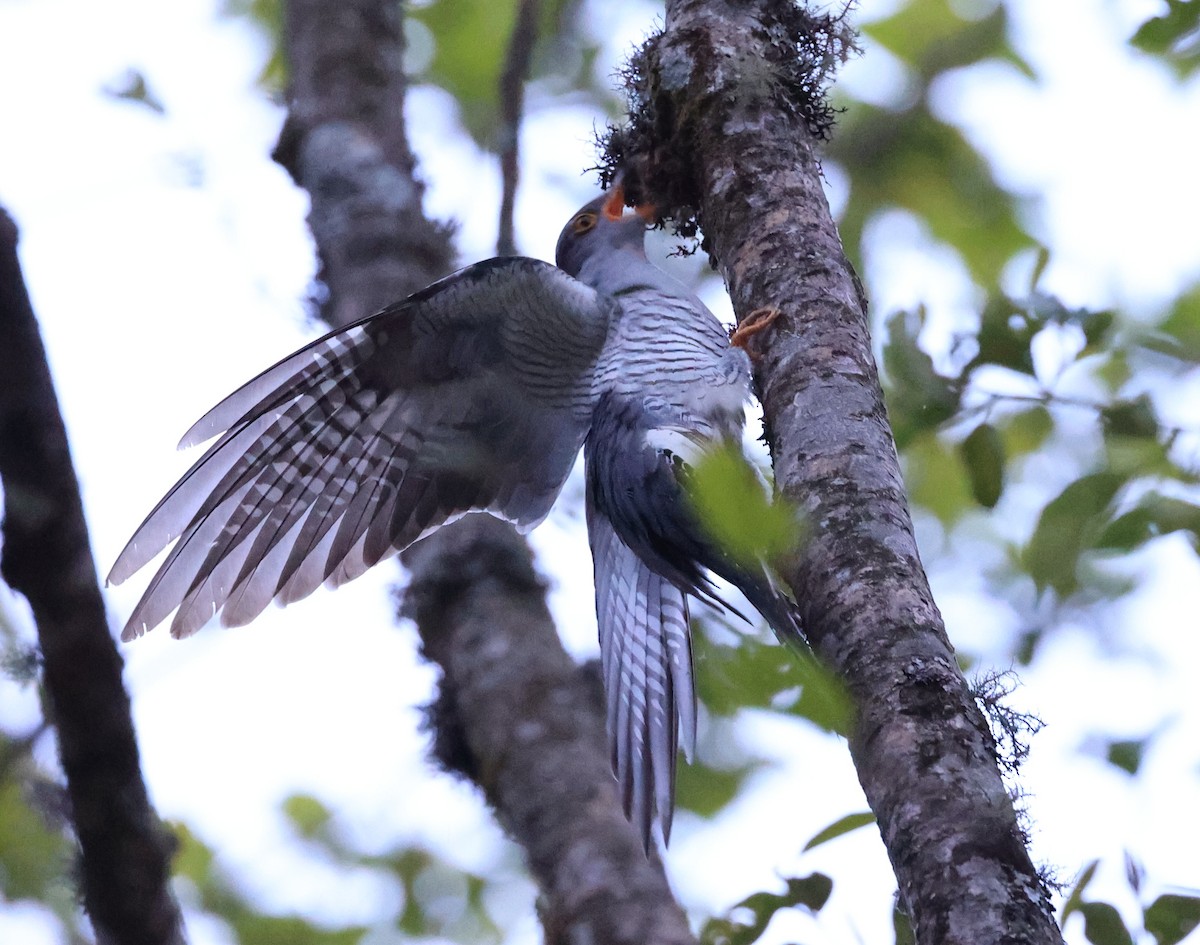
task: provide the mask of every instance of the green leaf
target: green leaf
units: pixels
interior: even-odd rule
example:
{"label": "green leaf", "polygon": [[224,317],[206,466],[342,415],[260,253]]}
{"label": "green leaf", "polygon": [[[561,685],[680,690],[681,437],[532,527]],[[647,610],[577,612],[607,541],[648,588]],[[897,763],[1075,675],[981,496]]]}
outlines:
{"label": "green leaf", "polygon": [[302,836],[310,839],[324,830],[332,818],[332,812],[322,803],[310,795],[294,794],[285,799],[282,805],[283,812],[297,829]]}
{"label": "green leaf", "polygon": [[843,835],[865,826],[875,823],[876,819],[871,811],[846,815],[823,829],[815,835],[804,845],[803,850],[805,852]]}
{"label": "green leaf", "polygon": [[[823,873],[814,873],[806,877],[786,879],[787,889],[783,894],[761,892],[748,897],[730,909],[729,916],[738,915],[738,920],[728,917],[709,920],[701,930],[700,941],[705,945],[749,945],[759,939],[776,913],[782,909],[801,907],[814,914],[820,911],[832,893],[833,881]],[[748,921],[740,921],[741,914],[749,912]]]}
{"label": "green leaf", "polygon": [[911,502],[928,510],[947,526],[954,524],[966,511],[974,507],[975,502],[967,472],[959,452],[933,433],[924,433],[909,442],[903,454],[905,484]]}
{"label": "green leaf", "polygon": [[999,427],[1006,455],[1013,457],[1022,456],[1040,448],[1045,442],[1054,428],[1054,422],[1048,410],[1040,405],[1011,415],[1001,422]]}
{"label": "green leaf", "polygon": [[1132,775],[1136,775],[1142,761],[1149,739],[1140,740],[1121,740],[1110,742],[1107,747],[1106,756],[1110,763]]}
{"label": "green leaf", "polygon": [[1081,553],[1092,545],[1092,539],[1100,530],[1102,518],[1125,478],[1109,471],[1084,476],[1069,485],[1043,509],[1033,534],[1022,556],[1022,562],[1040,591],[1050,586],[1062,597],[1068,596],[1078,588],[1077,567]]}
{"label": "green leaf", "polygon": [[1200,925],[1200,897],[1175,894],[1164,894],[1147,907],[1144,914],[1144,923],[1146,930],[1152,934],[1157,945],[1173,945],[1181,941]]}
{"label": "green leaf", "polygon": [[918,337],[924,322],[924,311],[913,313],[895,312],[885,321],[886,338],[883,349],[883,363],[887,378],[887,407],[897,444],[901,449],[919,432],[936,428],[953,415],[958,409],[961,393],[961,384],[936,372],[931,357],[919,348]]}
{"label": "green leaf", "polygon": [[988,59],[1000,59],[1016,66],[1030,78],[1034,77],[1033,69],[1014,51],[1008,40],[1007,11],[1003,5],[997,5],[993,11],[984,17],[971,19],[961,16],[947,0],[926,0],[926,2],[905,4],[893,16],[864,25],[863,32],[912,67],[924,78],[929,79],[949,70],[969,65]]}
{"label": "green leaf", "polygon": [[748,777],[762,767],[762,762],[753,762],[730,769],[709,767],[698,760],[688,764],[678,764],[676,779],[676,801],[679,808],[691,811],[705,818],[712,818],[727,806],[740,792]]}
{"label": "green leaf", "polygon": [[1168,9],[1166,15],[1148,20],[1141,26],[1130,40],[1131,44],[1145,52],[1158,56],[1172,66],[1180,78],[1186,78],[1200,68],[1200,0],[1166,0]]}
{"label": "green leaf", "polygon": [[130,68],[120,76],[104,86],[102,90],[105,95],[118,100],[126,101],[143,106],[159,115],[166,114],[164,105],[151,89],[143,73],[136,69]]}
{"label": "green leaf", "polygon": [[934,239],[955,250],[975,282],[986,289],[996,290],[1006,265],[1017,254],[1035,245],[1018,216],[1016,198],[997,183],[990,164],[968,141],[962,131],[936,117],[925,100],[904,112],[857,102],[840,120],[839,132],[828,144],[829,157],[845,168],[850,180],[850,193],[838,225],[845,245],[859,257],[865,227],[884,209],[895,208],[909,211],[922,222]]}
{"label": "green leaf", "polygon": [[1084,917],[1085,923],[1084,933],[1088,940],[1096,945],[1133,945],[1133,939],[1116,909],[1111,904],[1100,902],[1085,902],[1079,908]]}
{"label": "green leaf", "polygon": [[728,716],[745,707],[770,708],[780,694],[800,687],[803,681],[801,670],[792,652],[774,643],[765,644],[752,639],[744,639],[736,646],[727,646],[713,642],[699,622],[700,632],[695,635],[695,668],[698,692],[708,710],[718,715]]}
{"label": "green leaf", "polygon": [[977,502],[986,508],[995,508],[1004,487],[1005,459],[1003,440],[996,428],[990,424],[984,423],[976,427],[960,445],[958,451],[967,471],[972,494]]}
{"label": "green leaf", "polygon": [[705,453],[687,473],[684,483],[687,494],[699,519],[716,543],[744,566],[757,568],[762,561],[772,562],[795,552],[800,543],[802,532],[799,515],[783,500],[772,501],[759,477],[738,448],[731,446]]}
{"label": "green leaf", "polygon": [[992,364],[1032,376],[1035,372],[1030,345],[1034,337],[1046,324],[1037,315],[1005,296],[993,294],[982,310],[979,332],[977,337],[979,349],[971,364],[971,368],[984,364]]}
{"label": "green leaf", "polygon": [[807,719],[827,731],[848,737],[854,724],[855,710],[852,698],[844,683],[831,671],[826,668],[811,654],[789,653],[797,662],[801,679],[801,693],[791,709],[794,713]]}
{"label": "green leaf", "polygon": [[1140,340],[1143,346],[1190,362],[1200,362],[1200,283],[1193,286],[1176,300],[1166,319],[1151,333]]}
{"label": "green leaf", "polygon": [[1097,858],[1088,864],[1080,873],[1071,892],[1062,909],[1060,924],[1065,926],[1066,921],[1072,913],[1080,909],[1083,903],[1082,896],[1088,886],[1094,877],[1100,862]]}
{"label": "green leaf", "polygon": [[1187,501],[1153,492],[1141,497],[1135,507],[1117,518],[1103,531],[1096,542],[1096,546],[1127,552],[1154,538],[1177,531],[1188,531],[1193,537],[1193,545],[1200,541],[1200,507]]}
{"label": "green leaf", "polygon": [[1101,410],[1101,419],[1107,433],[1120,436],[1139,437],[1156,437],[1160,431],[1155,407],[1149,395],[1143,394],[1132,400],[1120,400],[1106,406]]}

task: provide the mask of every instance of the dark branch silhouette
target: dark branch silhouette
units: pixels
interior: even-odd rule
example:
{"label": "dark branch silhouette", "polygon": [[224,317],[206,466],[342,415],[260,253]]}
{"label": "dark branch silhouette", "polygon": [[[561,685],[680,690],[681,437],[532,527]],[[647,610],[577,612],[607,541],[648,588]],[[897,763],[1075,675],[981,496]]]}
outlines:
{"label": "dark branch silhouette", "polygon": [[121,681],[123,664],[109,630],[68,443],[40,336],[17,257],[17,226],[0,208],[0,476],[4,486],[3,555],[0,572],[6,582],[27,598],[36,621],[49,720],[54,724],[79,848],[82,899],[100,944],[154,945],[183,942],[180,912],[169,890],[170,837],[151,808],[141,773],[128,696]]}
{"label": "dark branch silhouette", "polygon": [[500,157],[503,189],[499,220],[497,255],[513,255],[517,253],[513,222],[516,194],[519,182],[519,139],[524,103],[524,85],[529,74],[533,49],[536,43],[538,22],[541,4],[539,0],[521,0],[510,39],[504,67],[499,81],[499,98],[501,117],[500,138]]}

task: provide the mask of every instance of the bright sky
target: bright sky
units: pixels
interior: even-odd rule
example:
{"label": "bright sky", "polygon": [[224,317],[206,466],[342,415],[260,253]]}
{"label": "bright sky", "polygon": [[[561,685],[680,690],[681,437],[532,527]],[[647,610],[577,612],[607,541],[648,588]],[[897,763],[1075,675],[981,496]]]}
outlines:
{"label": "bright sky", "polygon": [[[303,299],[314,270],[303,196],[268,158],[283,114],[253,90],[264,47],[238,22],[219,18],[213,0],[111,0],[3,0],[0,9],[0,118],[0,198],[22,227],[22,261],[46,339],[84,490],[98,566],[105,571],[140,518],[195,457],[173,450],[179,434],[218,398],[316,332],[305,323]],[[374,850],[419,841],[464,868],[482,872],[515,858],[471,790],[427,769],[417,707],[429,700],[435,674],[415,659],[415,631],[392,626],[389,592],[396,569],[387,566],[334,594],[324,593],[234,632],[211,628],[180,644],[160,630],[124,649],[147,779],[161,814],[187,821],[266,905],[301,908],[337,921],[380,922],[397,909],[398,890],[368,877],[340,875],[284,842],[278,801],[298,789],[321,797],[356,841]],[[1200,199],[1193,163],[1200,139],[1200,83],[1178,87],[1161,66],[1131,56],[1120,43],[1158,3],[1063,0],[1019,7],[1018,42],[1049,83],[1037,88],[1011,70],[988,67],[939,89],[940,106],[992,155],[1006,184],[1048,194],[1035,223],[1057,249],[1044,285],[1075,304],[1129,303],[1142,312],[1200,275],[1194,232]],[[1085,626],[1056,635],[1014,699],[1050,723],[1037,739],[1022,782],[1034,823],[1034,854],[1068,878],[1091,857],[1107,858],[1096,892],[1121,896],[1120,854],[1126,848],[1150,864],[1152,883],[1200,888],[1200,822],[1178,816],[1200,808],[1197,770],[1200,718],[1192,677],[1200,646],[1181,588],[1195,588],[1200,570],[1181,542],[1163,542],[1143,556],[1148,586],[1123,608],[1137,623],[1101,636]],[[779,759],[717,823],[681,816],[668,860],[682,901],[701,913],[717,911],[786,877],[824,868],[836,878],[835,897],[819,922],[821,942],[887,941],[892,879],[877,836],[865,829],[801,857],[797,852],[818,829],[865,806],[843,744],[800,723],[749,715],[736,729],[708,724],[709,744],[736,739]],[[499,189],[494,164],[460,134],[448,95],[416,88],[409,100],[409,124],[435,216],[459,219],[464,262],[491,254]],[[604,119],[578,107],[536,111],[526,123],[518,234],[527,253],[548,258],[561,221],[593,192],[591,130]],[[911,219],[894,214],[873,230],[869,265],[879,313],[924,300],[952,322],[972,303],[955,268]],[[554,561],[552,605],[570,651],[584,658],[596,651],[590,568],[576,488],[533,538],[544,562]],[[996,652],[1011,614],[980,611],[977,592],[959,572],[931,575],[952,636],[976,653]],[[1138,737],[1160,726],[1165,731],[1136,781],[1080,749],[1092,732]],[[654,5],[594,5],[615,57],[650,28]],[[537,940],[530,886],[514,878],[494,906],[513,943]],[[885,102],[898,74],[884,55],[871,49],[841,80],[857,95]],[[56,942],[35,906],[0,904],[0,941]],[[131,66],[146,74],[167,115],[112,101],[100,92]],[[39,718],[33,693],[0,680],[0,725],[20,732]],[[772,925],[765,942],[818,938],[811,920],[790,914]],[[114,630],[135,602],[148,573],[109,593]],[[230,941],[218,924],[197,921],[189,930],[195,945]],[[0,612],[28,625],[22,603],[0,589]],[[875,16],[884,4],[863,2],[861,16]],[[1195,402],[1178,408],[1198,423]]]}

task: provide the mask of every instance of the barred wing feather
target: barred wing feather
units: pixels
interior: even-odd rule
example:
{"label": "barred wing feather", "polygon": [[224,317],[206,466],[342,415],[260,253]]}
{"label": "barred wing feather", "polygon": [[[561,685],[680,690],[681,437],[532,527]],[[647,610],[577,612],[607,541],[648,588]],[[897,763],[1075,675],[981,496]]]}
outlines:
{"label": "barred wing feather", "polygon": [[268,369],[215,406],[188,431],[181,446],[221,436],[147,517],[117,560],[108,579],[119,584],[178,538],[126,624],[125,640],[142,634],[176,611],[171,633],[187,636],[220,612],[226,625],[246,624],[273,599],[290,604],[323,583],[342,584],[436,528],[472,510],[485,510],[529,528],[546,516],[584,440],[591,414],[590,374],[607,332],[612,303],[552,265],[515,256],[475,264],[358,323],[328,334]]}

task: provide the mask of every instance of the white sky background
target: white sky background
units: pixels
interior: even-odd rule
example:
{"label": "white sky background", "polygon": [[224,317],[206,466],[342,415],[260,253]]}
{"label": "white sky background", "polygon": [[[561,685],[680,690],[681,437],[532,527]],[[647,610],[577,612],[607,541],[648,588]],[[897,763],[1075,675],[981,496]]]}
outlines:
{"label": "white sky background", "polygon": [[[22,227],[22,258],[70,433],[99,567],[106,570],[143,514],[196,456],[173,450],[181,431],[222,395],[312,335],[303,302],[314,266],[304,222],[306,199],[269,157],[283,114],[254,90],[265,47],[242,23],[217,18],[213,0],[110,0],[0,0],[0,198]],[[285,844],[278,802],[294,791],[312,792],[330,805],[355,841],[376,850],[416,841],[474,872],[516,859],[469,788],[429,772],[417,708],[430,698],[435,673],[417,661],[412,627],[394,628],[388,594],[396,570],[387,565],[333,595],[326,592],[234,632],[211,628],[180,644],[161,629],[123,649],[150,790],[161,814],[188,822],[262,903],[348,922],[386,921],[400,905],[396,889],[368,878],[340,876]],[[1200,82],[1180,88],[1161,66],[1126,52],[1121,43],[1159,4],[1135,0],[1031,2],[1018,19],[1017,42],[1047,83],[1036,87],[1010,69],[989,67],[946,80],[938,101],[994,160],[1005,184],[1047,195],[1031,224],[1056,252],[1042,285],[1074,305],[1122,304],[1145,314],[1200,275],[1195,227],[1200,215]],[[1124,848],[1148,863],[1151,883],[1200,888],[1198,644],[1193,597],[1200,569],[1181,541],[1164,541],[1142,557],[1150,582],[1120,610],[1134,619],[1104,641],[1089,627],[1056,633],[1014,700],[1048,721],[1021,779],[1034,821],[1034,855],[1068,878],[1091,857],[1107,861],[1094,889],[1131,914],[1119,872]],[[844,814],[866,809],[843,744],[798,722],[759,717],[739,726],[736,737],[780,759],[715,824],[680,816],[669,858],[671,877],[685,904],[709,914],[793,875],[823,869],[836,879],[834,898],[818,924],[793,913],[774,922],[764,941],[890,942],[890,873],[877,836],[865,829],[801,857],[797,852],[814,833]],[[491,255],[499,193],[496,166],[460,133],[448,95],[420,87],[409,94],[409,126],[435,216],[457,218],[464,262]],[[591,130],[604,119],[578,107],[532,112],[523,129],[523,185],[517,211],[518,240],[528,254],[550,259],[561,221],[593,192]],[[949,324],[972,305],[964,278],[911,219],[893,214],[871,231],[869,267],[876,313],[924,301]],[[583,658],[595,653],[590,567],[579,508],[562,503],[533,539],[555,584],[551,603],[570,651]],[[952,637],[974,652],[996,652],[1009,614],[980,612],[976,589],[936,571],[932,577]],[[1135,738],[1164,729],[1137,780],[1078,750],[1092,732]],[[878,50],[870,49],[840,80],[857,95],[887,103],[903,86],[903,73]],[[594,12],[615,58],[652,26],[653,4],[602,12]],[[514,943],[537,940],[530,887],[515,880],[496,908]],[[0,904],[0,942],[56,942],[34,906]],[[167,115],[105,98],[100,90],[131,66],[144,72]],[[39,718],[33,693],[0,680],[0,725],[21,732]],[[149,572],[109,592],[114,631],[135,602]],[[189,930],[195,945],[230,941],[218,924],[196,922]],[[0,612],[27,624],[22,603],[0,588]],[[1176,422],[1200,426],[1195,400],[1174,404]],[[862,2],[861,17],[880,16],[884,3]]]}

